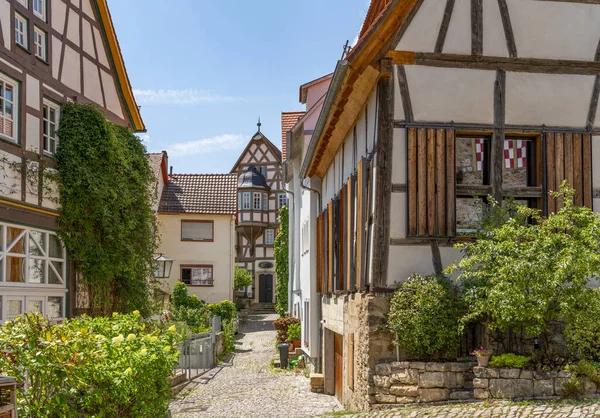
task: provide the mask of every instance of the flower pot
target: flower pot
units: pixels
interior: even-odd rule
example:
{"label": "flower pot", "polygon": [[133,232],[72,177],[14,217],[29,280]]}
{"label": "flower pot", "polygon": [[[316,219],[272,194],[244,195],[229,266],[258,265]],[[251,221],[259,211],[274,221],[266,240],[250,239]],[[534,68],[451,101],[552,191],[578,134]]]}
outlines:
{"label": "flower pot", "polygon": [[294,343],[291,341],[287,341],[287,343],[289,346],[289,351],[290,353],[294,352],[295,348]]}
{"label": "flower pot", "polygon": [[478,366],[481,367],[487,367],[489,363],[490,357],[491,356],[477,356],[476,359],[477,357]]}
{"label": "flower pot", "polygon": [[294,347],[299,348],[301,348],[301,340],[293,340]]}

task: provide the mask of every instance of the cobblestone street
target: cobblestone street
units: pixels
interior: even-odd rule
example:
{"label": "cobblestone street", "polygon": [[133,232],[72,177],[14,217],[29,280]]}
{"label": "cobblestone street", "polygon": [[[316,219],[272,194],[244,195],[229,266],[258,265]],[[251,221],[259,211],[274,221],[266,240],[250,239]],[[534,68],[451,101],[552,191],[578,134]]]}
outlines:
{"label": "cobblestone street", "polygon": [[270,366],[270,361],[276,353],[274,345],[275,333],[272,323],[278,316],[274,314],[250,316],[248,322],[241,324],[241,337],[236,343],[236,353],[231,364],[225,366],[209,383],[192,384],[192,391],[180,394],[171,405],[173,416],[178,418],[195,417],[312,417],[339,410],[338,402],[331,396],[315,394],[309,391],[309,381],[303,374],[297,375],[290,372],[274,372]]}

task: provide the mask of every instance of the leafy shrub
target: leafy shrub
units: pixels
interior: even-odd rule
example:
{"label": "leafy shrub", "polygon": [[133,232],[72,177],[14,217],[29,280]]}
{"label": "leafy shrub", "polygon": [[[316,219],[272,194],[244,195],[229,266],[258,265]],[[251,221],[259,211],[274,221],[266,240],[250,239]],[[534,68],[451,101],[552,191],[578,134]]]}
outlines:
{"label": "leafy shrub", "polygon": [[431,276],[425,277],[414,273],[409,279],[400,285],[393,295],[387,318],[388,328],[396,334],[396,343],[401,347],[407,350],[412,357],[420,359],[430,358],[433,354],[440,354],[444,356],[454,356],[458,347],[460,334],[459,329],[459,319],[462,313],[459,289],[448,279],[444,277]]}
{"label": "leafy shrub", "polygon": [[0,372],[4,374],[16,377],[19,384],[18,393],[19,415],[35,417],[152,417],[166,413],[171,395],[169,377],[179,356],[174,346],[176,336],[174,326],[167,329],[142,321],[138,312],[132,314],[93,318],[87,317],[66,321],[62,324],[52,325],[41,316],[31,314],[6,322],[0,331]]}
{"label": "leafy shrub", "polygon": [[287,333],[288,339],[293,341],[296,340],[300,340],[301,336],[301,328],[300,324],[295,323],[291,323],[293,324],[290,324],[287,330]]}
{"label": "leafy shrub", "polygon": [[234,289],[239,290],[245,287],[252,285],[252,277],[248,270],[236,266],[234,276]]}
{"label": "leafy shrub", "polygon": [[597,320],[600,316],[600,289],[596,288],[584,289],[584,293],[579,301],[573,304],[566,318],[566,326],[564,332],[565,341],[571,357],[577,359],[587,359],[600,360],[600,321]]}
{"label": "leafy shrub", "polygon": [[600,385],[600,375],[597,366],[593,363],[585,360],[581,360],[579,362],[572,364],[568,365],[567,370],[574,372],[578,376],[585,376],[589,378],[593,382],[597,385]]}
{"label": "leafy shrub", "polygon": [[581,380],[576,377],[576,375],[572,375],[571,378],[564,383],[563,388],[563,397],[573,399],[582,399],[584,392],[583,386]]}
{"label": "leafy shrub", "polygon": [[241,311],[242,309],[246,308],[247,304],[246,305],[245,299],[239,297],[235,299],[235,306],[237,311]]}
{"label": "leafy shrub", "polygon": [[276,329],[277,333],[278,342],[282,343],[288,340],[288,327],[292,324],[300,324],[300,319],[288,316],[285,316],[278,319],[273,322],[274,328]]}
{"label": "leafy shrub", "polygon": [[216,304],[210,304],[209,307],[210,310],[214,316],[220,316],[223,322],[226,321],[231,321],[236,317],[237,311],[234,303],[228,300],[223,301]]}
{"label": "leafy shrub", "polygon": [[235,330],[233,321],[227,320],[222,323],[222,333],[223,351],[223,355],[227,355],[231,353],[235,350]]}
{"label": "leafy shrub", "polygon": [[211,328],[211,322],[212,314],[207,305],[202,305],[198,308],[193,308],[181,307],[173,311],[172,316],[173,321],[182,323],[188,326],[193,333],[199,334],[209,332]]}
{"label": "leafy shrub", "polygon": [[277,275],[276,292],[276,297],[275,310],[281,317],[285,316],[288,311],[288,290],[289,268],[289,261],[288,257],[289,251],[289,241],[288,237],[289,233],[289,210],[287,206],[283,206],[279,211],[280,227],[278,234],[274,241],[274,247],[275,269]]}
{"label": "leafy shrub", "polygon": [[523,356],[510,353],[506,353],[498,356],[494,356],[490,361],[489,366],[497,368],[513,368],[522,369],[531,364],[532,358],[527,356]]}
{"label": "leafy shrub", "polygon": [[173,296],[172,294],[174,308],[177,309],[182,307],[194,309],[199,309],[206,305],[195,295],[189,295],[187,285],[182,282],[177,282],[173,287]]}

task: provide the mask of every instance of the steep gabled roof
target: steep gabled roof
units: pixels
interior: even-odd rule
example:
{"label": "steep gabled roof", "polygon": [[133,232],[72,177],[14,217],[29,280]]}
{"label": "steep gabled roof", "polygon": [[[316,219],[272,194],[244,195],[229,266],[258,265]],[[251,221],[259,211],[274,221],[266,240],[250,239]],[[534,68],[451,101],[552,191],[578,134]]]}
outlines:
{"label": "steep gabled roof", "polygon": [[146,132],[146,128],[142,119],[140,111],[135,99],[127,72],[108,6],[107,0],[93,0],[97,10],[103,34],[108,46],[110,59],[113,65],[114,71],[121,97],[125,105],[125,109],[129,117],[134,132]]}
{"label": "steep gabled roof", "polygon": [[236,214],[237,208],[237,175],[233,174],[175,174],[170,176],[163,192],[159,206],[159,213],[176,213],[225,215],[230,214]]}
{"label": "steep gabled roof", "polygon": [[282,121],[282,147],[283,161],[287,160],[287,132],[291,130],[306,113],[305,111],[299,111],[297,112],[283,112],[281,117]]}
{"label": "steep gabled roof", "polygon": [[333,73],[331,73],[311,81],[304,84],[300,86],[299,91],[299,99],[300,103],[305,104],[306,104],[307,99],[308,91],[309,88],[322,82],[332,78],[333,77]]}
{"label": "steep gabled roof", "polygon": [[391,4],[392,0],[372,0],[368,11],[363,24],[359,35],[359,39],[363,37],[368,31],[377,21],[382,15],[386,8]]}
{"label": "steep gabled roof", "polygon": [[252,137],[234,165],[230,172],[235,173],[244,156],[249,150],[254,140],[261,140],[265,142],[267,146],[271,151],[274,155],[278,162],[281,163],[282,161],[282,154],[280,150],[265,136],[258,130]]}
{"label": "steep gabled roof", "polygon": [[166,185],[168,183],[167,160],[167,154],[165,150],[160,153],[148,153],[149,164],[157,180],[162,176],[163,181]]}

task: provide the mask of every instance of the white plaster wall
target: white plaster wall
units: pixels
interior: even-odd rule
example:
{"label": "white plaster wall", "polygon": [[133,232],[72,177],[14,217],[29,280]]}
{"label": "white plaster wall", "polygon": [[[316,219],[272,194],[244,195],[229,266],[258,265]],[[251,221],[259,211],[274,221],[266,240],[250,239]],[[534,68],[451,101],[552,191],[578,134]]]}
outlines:
{"label": "white plaster wall", "polygon": [[[444,53],[471,54],[471,0],[456,0],[454,9],[446,37],[443,50]],[[446,4],[442,1],[439,1],[439,3]]]}
{"label": "white plaster wall", "polygon": [[403,192],[401,193],[391,193],[390,228],[390,239],[401,239],[406,238],[407,234],[406,225],[407,227],[407,194]]}
{"label": "white plaster wall", "polygon": [[311,109],[322,96],[326,94],[330,84],[332,77],[327,79],[310,87],[307,92],[307,96],[306,107],[307,110]]}
{"label": "white plaster wall", "polygon": [[506,124],[539,125],[544,124],[558,126],[584,127],[587,119],[595,76],[544,74],[514,73],[507,73],[506,84]]}
{"label": "white plaster wall", "polygon": [[397,65],[393,65],[394,93],[394,119],[397,120],[403,121],[406,119],[404,110],[403,103],[397,76]]}
{"label": "white plaster wall", "polygon": [[437,68],[411,65],[406,67],[407,76],[414,117],[416,121],[489,123],[493,123],[493,96],[496,73],[492,71],[461,69]]}
{"label": "white plaster wall", "polygon": [[[373,151],[376,147],[377,126],[378,122],[377,113],[378,108],[377,103],[377,88],[374,88],[369,97],[367,104],[368,108],[367,117],[367,147],[369,153]],[[366,157],[366,153],[362,155]]]}
{"label": "white plaster wall", "polygon": [[499,5],[497,0],[484,0],[483,5],[483,55],[490,56],[509,57],[508,49],[504,30],[500,13]]}
{"label": "white plaster wall", "polygon": [[353,159],[354,155],[353,147],[354,143],[353,140],[354,134],[354,130],[351,130],[345,141],[345,145],[343,146],[344,156],[344,162],[343,175],[342,179],[344,183],[347,183],[348,178],[353,174],[354,170],[354,164]]}
{"label": "white plaster wall", "polygon": [[[59,195],[58,194],[58,188],[56,182],[51,182],[46,177],[43,181],[48,182],[47,187],[44,187],[42,205],[45,209],[58,210],[59,207],[58,202]],[[46,169],[50,173],[54,173],[57,171],[52,169],[48,168]]]}
{"label": "white plaster wall", "polygon": [[95,50],[92,32],[92,28],[90,23],[86,20],[82,18],[82,34],[83,50],[87,53],[94,57],[95,57]]}
{"label": "white plaster wall", "polygon": [[28,113],[26,115],[26,124],[25,147],[26,149],[35,153],[39,153],[40,149],[40,140],[41,136],[40,119],[37,117]]}
{"label": "white plaster wall", "polygon": [[113,113],[119,117],[123,118],[123,114],[119,98],[114,80],[112,76],[103,70],[101,70],[102,84],[104,89],[106,104],[106,108]]}
{"label": "white plaster wall", "polygon": [[343,298],[333,297],[322,299],[322,317],[324,321],[324,327],[332,331],[343,335],[344,325],[344,302]]}
{"label": "white plaster wall", "polygon": [[599,5],[570,2],[556,2],[525,0],[508,0],[508,5],[519,57],[527,57],[557,59],[584,60],[589,61],[593,60],[600,36],[600,9]]}
{"label": "white plaster wall", "polygon": [[40,110],[40,84],[39,80],[33,77],[26,73],[26,104],[36,110]]}
{"label": "white plaster wall", "polygon": [[93,20],[95,21],[95,16],[91,5],[90,0],[82,0],[81,7],[84,13]]}
{"label": "white plaster wall", "polygon": [[[37,178],[26,177],[25,188],[26,192],[25,197],[25,202],[30,204],[37,205],[39,201],[38,194],[38,183]],[[32,170],[36,173],[39,168],[39,163],[30,161],[29,163]]]}
{"label": "white plaster wall", "polygon": [[110,65],[109,64],[106,51],[102,39],[100,32],[96,27],[93,28],[94,34],[94,38],[98,55],[98,59],[100,63],[108,67]]}
{"label": "white plaster wall", "polygon": [[51,15],[52,21],[52,25],[53,29],[63,35],[67,9],[65,3],[61,0],[51,0],[51,9],[52,11]]}
{"label": "white plaster wall", "polygon": [[433,52],[434,50],[439,30],[443,17],[446,2],[439,0],[424,0],[424,1],[409,27],[398,44],[395,50],[400,50],[422,52]]}
{"label": "white plaster wall", "polygon": [[[395,246],[391,245],[389,249],[388,280],[386,285],[390,286],[404,281],[414,273],[418,273],[422,275],[430,275],[435,273],[432,260],[431,248],[425,245],[405,246]],[[450,247],[440,247],[440,251],[444,268],[463,257],[460,251]]]}
{"label": "white plaster wall", "polygon": [[407,157],[406,153],[407,145],[407,132],[406,128],[395,128],[393,136],[392,161],[392,184],[407,184]]}
{"label": "white plaster wall", "polygon": [[80,40],[79,31],[80,19],[78,13],[73,10],[74,9],[69,9],[69,14],[67,26],[67,38],[75,44],[75,45],[80,46]]}
{"label": "white plaster wall", "polygon": [[[62,71],[61,82],[68,87],[78,92],[81,92],[81,80],[80,73],[81,69],[80,60],[80,54],[70,47],[65,45],[64,51],[63,66]],[[116,97],[116,90],[115,92],[115,99]]]}
{"label": "white plaster wall", "polygon": [[19,169],[14,169],[12,165],[16,163],[20,164],[22,160],[21,158],[0,150],[0,158],[3,160],[0,163],[0,192],[4,197],[17,200],[21,200],[21,174]]}
{"label": "white plaster wall", "polygon": [[96,65],[84,57],[83,59],[84,83],[84,92],[85,96],[103,107],[102,88],[100,82],[98,70]]}
{"label": "white plaster wall", "polygon": [[[180,281],[180,265],[185,264],[204,264],[213,265],[214,287],[188,286],[189,293],[197,295],[201,299],[211,303],[215,303],[225,300],[232,300],[234,253],[233,245],[234,225],[231,215],[170,215],[158,214],[159,232],[161,239],[159,251],[174,260],[170,279],[165,279],[166,283],[165,289],[170,293],[174,284]],[[194,220],[214,220],[214,242],[190,242],[180,241],[181,219]]]}
{"label": "white plaster wall", "polygon": [[0,23],[2,27],[2,33],[4,42],[4,46],[9,49],[11,48],[11,41],[10,30],[11,26],[10,21],[10,3],[6,0],[0,0]]}
{"label": "white plaster wall", "polygon": [[79,8],[80,6],[80,0],[71,0],[71,2],[75,7]]}
{"label": "white plaster wall", "polygon": [[56,37],[52,35],[52,74],[54,79],[58,79],[59,73],[60,64],[61,48],[62,44],[60,40]]}

